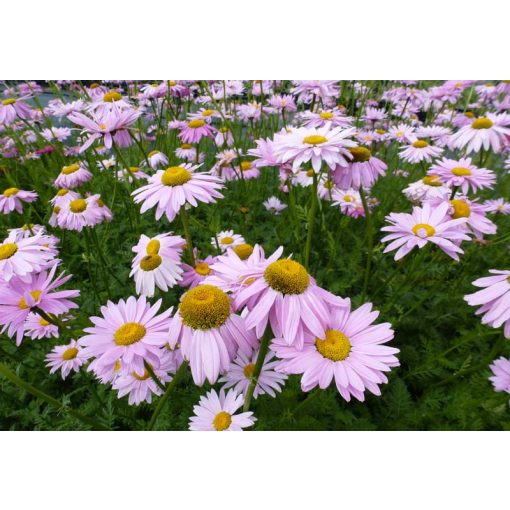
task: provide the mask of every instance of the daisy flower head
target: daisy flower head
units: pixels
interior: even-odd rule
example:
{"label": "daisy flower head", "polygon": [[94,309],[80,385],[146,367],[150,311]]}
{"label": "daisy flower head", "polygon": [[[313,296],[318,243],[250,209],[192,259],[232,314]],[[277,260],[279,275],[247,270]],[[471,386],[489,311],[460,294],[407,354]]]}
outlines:
{"label": "daisy flower head", "polygon": [[117,175],[120,180],[126,181],[130,183],[136,182],[138,180],[148,180],[149,175],[143,171],[140,167],[130,166],[131,167],[124,168],[118,171]]}
{"label": "daisy flower head", "polygon": [[510,340],[510,271],[506,270],[497,270],[493,269],[488,271],[493,276],[483,277],[472,282],[473,285],[483,289],[471,294],[464,296],[464,300],[471,306],[481,306],[475,313],[482,316],[481,323],[494,328],[498,328],[504,325],[504,336]]}
{"label": "daisy flower head", "polygon": [[184,143],[199,143],[203,137],[213,138],[216,130],[212,125],[202,118],[190,119],[185,126],[181,130],[179,134],[180,140]]}
{"label": "daisy flower head", "polygon": [[311,112],[310,110],[306,110],[301,116],[305,128],[317,128],[325,126],[328,122],[333,127],[350,128],[352,125],[352,118],[345,115],[344,111],[336,107],[335,108],[328,110],[327,109],[320,112]]}
{"label": "daisy flower head", "polygon": [[11,124],[19,118],[24,119],[29,119],[32,114],[32,110],[27,103],[23,102],[26,97],[17,98],[9,97],[0,101],[0,125],[4,124],[7,125]]}
{"label": "daisy flower head", "polygon": [[[231,364],[228,373],[220,378],[219,382],[225,383],[223,389],[233,388],[237,394],[245,394],[251,381],[255,367],[258,354],[258,349],[250,357],[240,352],[237,357]],[[276,396],[276,392],[280,392],[287,378],[285,374],[275,371],[275,368],[280,362],[274,359],[274,353],[269,350],[264,359],[259,377],[253,393],[255,399],[260,395],[267,394],[274,398]]]}
{"label": "daisy flower head", "polygon": [[99,210],[98,200],[100,200],[100,195],[96,194],[84,198],[80,197],[73,200],[64,202],[61,206],[55,206],[54,211],[57,215],[57,224],[61,229],[77,231],[81,232],[84,227],[93,227],[102,221],[102,216]]}
{"label": "daisy flower head", "polygon": [[351,188],[345,190],[335,189],[332,194],[333,201],[332,206],[339,207],[342,214],[355,218],[360,216],[364,216],[364,210],[359,191]]}
{"label": "daisy flower head", "polygon": [[79,368],[88,360],[80,345],[76,340],[71,340],[70,344],[55,346],[45,359],[47,367],[51,368],[50,373],[51,375],[60,369],[62,378],[64,381],[71,371],[79,371]]}
{"label": "daisy flower head", "polygon": [[257,340],[253,332],[247,330],[244,318],[233,313],[230,296],[216,286],[207,284],[201,284],[187,291],[182,297],[177,311],[171,320],[169,330],[169,346],[173,349],[179,343],[183,358],[189,361],[194,383],[201,386],[207,379],[212,385],[216,382],[220,374],[227,371],[231,362],[240,350],[248,355],[257,344]]}
{"label": "daisy flower head", "polygon": [[183,247],[185,243],[184,239],[179,236],[174,236],[169,233],[156,235],[153,239],[142,234],[138,244],[131,249],[136,254],[132,262],[132,269],[129,277],[134,276],[137,294],[141,294],[150,297],[154,296],[155,286],[165,292],[171,288],[182,278],[181,257]]}
{"label": "daisy flower head", "polygon": [[438,175],[430,173],[418,181],[409,184],[409,185],[401,191],[412,203],[417,204],[427,200],[448,198],[451,193],[451,189],[447,186],[443,184]]}
{"label": "daisy flower head", "polygon": [[219,247],[222,252],[224,252],[230,248],[233,248],[241,244],[245,243],[244,237],[238,234],[235,234],[233,230],[219,232],[216,236],[211,238],[211,245],[215,247]]}
{"label": "daisy flower head", "polygon": [[92,174],[83,162],[75,163],[63,167],[60,173],[54,182],[54,186],[58,188],[70,189],[79,186],[92,179]]}
{"label": "daisy flower head", "polygon": [[510,360],[502,356],[495,360],[489,367],[493,374],[489,379],[492,383],[495,391],[499,392],[503,392],[510,393]]}
{"label": "daisy flower head", "polygon": [[235,415],[236,411],[242,407],[244,400],[243,395],[237,395],[235,391],[231,389],[227,394],[223,389],[218,393],[214,390],[209,391],[206,395],[201,397],[199,403],[193,407],[194,415],[190,419],[189,426],[189,430],[194,431],[240,431],[248,427],[253,426],[256,420],[252,412],[243,412]]}
{"label": "daisy flower head", "polygon": [[61,209],[64,205],[64,204],[73,200],[82,197],[79,193],[66,188],[62,188],[57,191],[55,196],[49,201],[52,206],[57,206]]}
{"label": "daisy flower head", "polygon": [[108,301],[106,306],[101,306],[101,317],[96,316],[89,318],[94,326],[84,329],[85,335],[80,340],[88,357],[94,357],[98,360],[97,364],[88,368],[90,370],[99,365],[106,369],[114,367],[118,360],[126,370],[132,370],[142,375],[145,369],[144,362],[149,363],[154,369],[158,368],[161,356],[160,347],[165,345],[168,341],[168,334],[169,318],[173,308],[158,314],[162,302],[161,298],[152,306],[146,300],[145,295],[138,298],[131,296],[125,302],[122,298],[118,303]]}
{"label": "daisy flower head", "polygon": [[388,130],[389,137],[401,143],[405,143],[409,144],[413,142],[416,138],[414,134],[415,128],[406,124],[401,123],[395,126],[391,126]]}
{"label": "daisy flower head", "polygon": [[505,137],[510,136],[510,117],[506,114],[499,114],[487,113],[486,116],[473,119],[470,124],[463,126],[457,132],[452,135],[450,140],[453,148],[465,149],[467,153],[478,152],[482,149],[487,150],[491,149],[496,153],[500,152],[506,143]]}
{"label": "daisy flower head", "polygon": [[379,159],[372,156],[371,151],[365,147],[359,146],[348,149],[352,156],[350,162],[346,165],[338,165],[335,169],[332,175],[333,180],[339,187],[343,189],[364,187],[368,188],[372,187],[379,177],[386,174],[387,165]]}
{"label": "daisy flower head", "polygon": [[40,316],[36,313],[30,312],[26,318],[25,327],[25,334],[33,340],[37,339],[55,337],[59,337],[59,330],[57,326],[49,322],[45,319]]}
{"label": "daisy flower head", "polygon": [[496,180],[496,176],[493,171],[483,168],[479,168],[472,164],[472,161],[470,157],[456,160],[444,158],[436,162],[429,170],[427,174],[437,175],[443,183],[452,188],[460,188],[463,194],[467,194],[470,188],[474,194],[480,189],[487,188],[492,188]]}
{"label": "daisy flower head", "polygon": [[156,150],[152,150],[147,156],[147,157],[149,164],[152,169],[156,169],[161,166],[167,165],[168,163],[168,158],[163,152]]}
{"label": "daisy flower head", "polygon": [[378,385],[388,383],[385,373],[400,364],[396,356],[400,349],[384,345],[395,337],[390,323],[373,324],[379,315],[378,311],[372,310],[372,303],[365,303],[356,310],[352,310],[348,299],[345,307],[332,307],[329,315],[324,334],[317,337],[307,336],[301,351],[295,346],[289,346],[281,337],[273,342],[273,349],[282,361],[277,370],[287,374],[303,374],[301,381],[302,390],[306,392],[317,386],[322,389],[326,389],[334,379],[338,391],[346,401],[350,401],[352,395],[361,402],[365,400],[364,392],[367,390],[378,396],[382,394]]}
{"label": "daisy flower head", "polygon": [[204,259],[197,258],[197,253],[195,248],[195,265],[193,266],[184,263],[180,264],[183,270],[182,279],[177,283],[184,288],[193,288],[203,283],[208,276],[214,275],[214,272],[210,266],[216,262],[216,257],[212,256],[208,256]]}
{"label": "daisy flower head", "polygon": [[30,203],[36,201],[38,196],[36,192],[22,190],[15,187],[11,187],[4,190],[0,196],[0,212],[3,214],[8,214],[15,210],[21,215],[23,211],[23,203]]}
{"label": "daisy flower head", "polygon": [[427,201],[422,207],[415,206],[412,213],[391,213],[385,218],[390,225],[382,228],[382,232],[391,232],[380,241],[383,242],[392,241],[385,248],[384,253],[397,250],[394,259],[399,260],[411,251],[416,246],[420,249],[430,242],[437,245],[444,252],[455,260],[459,260],[458,254],[464,251],[458,246],[462,240],[470,240],[469,236],[465,232],[465,224],[468,220],[463,217],[455,219],[451,219],[448,213],[450,204],[444,202],[433,208]]}
{"label": "daisy flower head", "polygon": [[488,200],[483,204],[487,212],[499,213],[505,215],[510,214],[510,202],[506,202],[502,197],[498,199]]}
{"label": "daisy flower head", "polygon": [[196,148],[191,145],[192,144],[183,143],[176,149],[175,153],[177,157],[186,161],[192,162],[196,160]]}
{"label": "daisy flower head", "polygon": [[400,152],[401,159],[410,163],[418,163],[422,161],[431,162],[436,157],[440,156],[443,151],[442,148],[433,146],[423,139],[415,139],[411,144],[403,147]]}
{"label": "daisy flower head", "polygon": [[150,177],[148,184],[137,189],[132,193],[135,203],[143,203],[139,212],[143,213],[156,206],[155,216],[158,221],[165,213],[169,222],[173,221],[184,204],[189,204],[193,207],[197,206],[198,202],[209,203],[215,203],[217,198],[224,198],[218,190],[223,188],[223,182],[221,178],[214,176],[209,172],[195,172],[200,165],[193,165],[186,163],[179,166],[170,167],[165,170],[160,170]]}
{"label": "daisy flower head", "polygon": [[273,196],[267,199],[267,200],[263,202],[263,204],[266,210],[274,214],[275,215],[279,215],[286,207],[287,209],[287,205],[281,202],[277,197]]}
{"label": "daisy flower head", "polygon": [[348,161],[352,158],[348,148],[356,146],[355,142],[348,138],[354,135],[354,128],[344,129],[340,127],[331,128],[330,122],[323,127],[317,128],[296,128],[285,134],[275,134],[273,151],[279,163],[292,163],[292,167],[295,172],[301,165],[310,161],[315,172],[319,173],[324,162],[332,170],[338,165],[347,166]]}

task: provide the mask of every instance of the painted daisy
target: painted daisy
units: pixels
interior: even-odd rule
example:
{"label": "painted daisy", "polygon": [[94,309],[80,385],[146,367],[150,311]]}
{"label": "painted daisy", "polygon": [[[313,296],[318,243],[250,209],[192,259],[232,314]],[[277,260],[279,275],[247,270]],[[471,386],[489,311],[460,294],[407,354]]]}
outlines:
{"label": "painted daisy", "polygon": [[436,157],[440,156],[443,151],[442,148],[430,145],[427,141],[420,139],[415,139],[411,144],[403,147],[400,152],[401,159],[410,163],[418,163],[422,161],[431,162]]}
{"label": "painted daisy", "polygon": [[23,203],[30,203],[36,201],[38,196],[36,192],[22,190],[15,187],[11,187],[4,190],[0,196],[0,213],[7,214],[15,210],[21,215],[23,211]]}
{"label": "painted daisy", "polygon": [[63,167],[59,175],[54,182],[54,187],[68,189],[77,187],[92,179],[92,174],[83,162],[79,162]]}
{"label": "painted daisy", "polygon": [[55,346],[45,359],[47,367],[51,367],[50,374],[52,374],[60,369],[62,378],[64,381],[71,371],[78,371],[81,366],[87,361],[87,359],[79,343],[75,340],[71,340],[70,344]]}
{"label": "painted daisy", "polygon": [[371,188],[380,176],[384,176],[387,169],[387,165],[379,159],[374,157],[369,149],[365,147],[359,146],[348,149],[352,156],[351,161],[346,165],[337,165],[332,174],[332,178],[336,185],[343,189],[354,188],[359,189],[360,187]]}
{"label": "painted daisy", "polygon": [[211,238],[211,245],[215,247],[219,247],[221,250],[223,252],[230,248],[234,248],[234,247],[239,245],[245,243],[245,239],[239,234],[235,234],[233,230],[219,232],[216,236]]}
{"label": "painted daisy", "polygon": [[510,393],[510,360],[502,356],[495,360],[489,367],[494,375],[488,378],[492,383],[495,391],[500,392],[505,392]]}

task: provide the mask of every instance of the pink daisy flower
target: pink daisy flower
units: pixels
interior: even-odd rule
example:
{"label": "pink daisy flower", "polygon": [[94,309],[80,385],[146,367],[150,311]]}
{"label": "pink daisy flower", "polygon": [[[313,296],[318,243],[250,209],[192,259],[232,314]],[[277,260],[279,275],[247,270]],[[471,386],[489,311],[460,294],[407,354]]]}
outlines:
{"label": "pink daisy flower", "polygon": [[49,322],[41,317],[36,313],[30,312],[27,317],[25,324],[25,335],[29,337],[33,340],[37,339],[55,337],[59,337],[59,331],[57,326]]}
{"label": "pink daisy flower", "polygon": [[262,203],[266,210],[274,214],[275,215],[279,215],[283,210],[287,208],[287,205],[281,202],[277,197],[273,196],[272,196]]}
{"label": "pink daisy flower", "polygon": [[484,206],[486,211],[489,212],[499,213],[505,215],[510,214],[510,202],[506,202],[502,197],[498,199],[490,200],[485,201]]}
{"label": "pink daisy flower", "polygon": [[359,191],[356,190],[352,189],[341,190],[335,189],[332,194],[333,200],[332,206],[339,207],[341,213],[354,218],[361,216],[364,216],[364,210]]}
{"label": "pink daisy flower", "polygon": [[64,204],[80,197],[81,195],[77,192],[65,188],[61,188],[54,197],[50,200],[50,204],[54,206],[59,206],[57,207],[61,208],[65,205]]}
{"label": "pink daisy flower", "polygon": [[[228,373],[219,379],[219,382],[225,383],[222,388],[226,390],[232,387],[237,394],[245,394],[251,381],[258,354],[258,349],[250,357],[240,352],[237,357],[231,364]],[[253,396],[255,399],[260,395],[267,394],[274,398],[276,397],[276,392],[280,392],[287,378],[287,376],[274,370],[280,361],[274,360],[274,353],[270,351],[266,354],[258,380],[254,390]]]}
{"label": "pink daisy flower", "polygon": [[443,152],[442,148],[429,145],[427,141],[419,139],[415,139],[411,144],[406,146],[401,149],[400,154],[401,159],[410,163],[419,163],[420,161],[431,162],[434,158],[439,156]]}
{"label": "pink daisy flower", "polygon": [[195,171],[198,167],[187,163],[180,166],[170,167],[165,170],[159,170],[156,174],[149,178],[149,184],[139,188],[132,193],[135,203],[143,203],[140,210],[142,214],[157,205],[155,217],[158,221],[165,212],[169,222],[173,221],[183,205],[188,204],[196,208],[199,201],[206,203],[215,203],[217,198],[223,198],[222,194],[217,191],[223,187],[222,181],[219,177],[213,176],[208,172],[199,173]]}
{"label": "pink daisy flower", "polygon": [[63,167],[59,175],[54,182],[55,187],[68,189],[77,187],[92,179],[92,174],[83,162],[79,162]]}
{"label": "pink daisy flower", "polygon": [[15,210],[21,215],[23,211],[23,202],[28,203],[34,202],[38,196],[36,192],[21,190],[15,187],[11,187],[4,190],[0,197],[0,212],[3,214],[8,214]]}
{"label": "pink daisy flower", "polygon": [[101,307],[101,317],[94,316],[89,319],[95,326],[83,329],[86,334],[80,340],[88,357],[94,356],[103,367],[112,368],[119,361],[125,369],[135,371],[139,374],[143,374],[145,369],[144,360],[155,369],[159,367],[161,353],[159,348],[168,342],[168,334],[169,318],[173,308],[171,308],[158,315],[162,300],[160,299],[152,307],[143,295],[137,299],[132,296],[125,301],[121,299],[118,303],[107,302],[106,306]]}
{"label": "pink daisy flower", "polygon": [[79,371],[79,369],[87,360],[87,359],[79,343],[75,340],[71,340],[70,344],[55,346],[45,359],[47,367],[51,367],[50,374],[54,373],[60,369],[62,378],[64,381],[71,371]]}
{"label": "pink daisy flower", "polygon": [[245,243],[245,238],[238,234],[235,234],[233,230],[219,232],[216,236],[211,238],[211,245],[217,249],[218,244],[222,252],[224,252],[228,249],[233,248],[240,245]]}
{"label": "pink daisy flower", "polygon": [[427,175],[437,175],[443,183],[452,188],[459,186],[463,194],[467,194],[470,187],[474,193],[483,188],[492,188],[496,180],[496,174],[490,170],[483,168],[479,168],[473,165],[471,158],[462,158],[458,160],[443,158],[430,168]]}
{"label": "pink daisy flower", "polygon": [[180,140],[184,143],[199,143],[203,137],[213,138],[215,133],[216,129],[203,119],[193,119],[186,123],[186,126],[180,131],[179,136]]}
{"label": "pink daisy flower", "polygon": [[3,124],[8,125],[13,123],[18,117],[22,119],[30,119],[32,113],[32,109],[23,101],[24,97],[18,99],[12,97],[0,100],[0,125]]}
{"label": "pink daisy flower", "polygon": [[486,150],[492,149],[496,153],[500,152],[505,145],[505,137],[510,136],[510,128],[506,127],[510,124],[510,117],[506,114],[499,114],[487,113],[485,117],[480,117],[475,119],[469,124],[460,128],[459,131],[451,136],[451,143],[454,148],[465,148],[467,153],[474,152],[479,152],[482,148]]}
{"label": "pink daisy flower", "polygon": [[73,200],[65,202],[61,206],[55,206],[54,211],[57,215],[57,223],[59,227],[67,230],[82,231],[84,227],[93,227],[102,222],[102,213],[99,209],[100,194],[96,194],[83,198],[77,198]]}
{"label": "pink daisy flower", "polygon": [[202,284],[207,277],[214,275],[214,271],[209,267],[217,261],[216,257],[209,256],[204,259],[198,259],[197,254],[195,249],[195,265],[194,267],[184,263],[180,264],[183,270],[182,280],[178,282],[179,286],[190,289]]}
{"label": "pink daisy flower", "polygon": [[156,169],[161,166],[167,165],[168,163],[168,157],[163,153],[157,150],[152,150],[147,156],[148,161],[150,166],[152,169]]}
{"label": "pink daisy flower", "polygon": [[493,269],[488,271],[495,276],[479,278],[471,283],[477,287],[483,287],[480,291],[464,296],[464,300],[471,306],[481,306],[475,313],[482,316],[482,323],[494,328],[498,328],[504,325],[504,334],[506,338],[510,339],[510,271],[506,270],[497,270]]}
{"label": "pink daisy flower", "polygon": [[493,385],[495,391],[500,392],[505,392],[510,393],[510,360],[501,356],[492,363],[489,368],[492,370],[493,376],[489,378]]}
{"label": "pink daisy flower", "polygon": [[373,157],[369,148],[361,147],[353,147],[349,149],[352,156],[351,162],[344,166],[338,165],[332,174],[333,181],[342,189],[354,188],[358,189],[361,187],[371,188],[380,176],[384,176],[388,166],[378,158]]}
{"label": "pink daisy flower", "polygon": [[372,310],[372,303],[366,303],[352,312],[349,299],[346,306],[341,308],[333,307],[327,321],[324,335],[307,337],[301,350],[289,345],[282,339],[275,339],[273,346],[277,356],[284,359],[277,369],[288,374],[303,374],[301,381],[302,390],[306,392],[317,386],[325,390],[334,379],[338,391],[346,401],[350,401],[351,395],[360,401],[365,401],[364,391],[368,390],[375,395],[381,395],[379,385],[389,382],[384,372],[389,372],[391,368],[399,366],[399,362],[395,355],[400,350],[383,344],[393,339],[394,333],[389,323],[373,325],[380,312]]}
{"label": "pink daisy flower", "polygon": [[419,204],[423,201],[437,199],[447,199],[451,193],[451,189],[442,183],[438,175],[433,174],[429,174],[417,181],[409,184],[409,185],[401,191],[409,200],[415,204]]}
{"label": "pink daisy flower", "polygon": [[324,110],[320,112],[313,112],[307,109],[301,116],[302,119],[306,128],[315,128],[324,127],[328,122],[333,127],[350,128],[352,124],[352,117],[345,116],[345,112],[336,107],[329,110]]}
{"label": "pink daisy flower", "polygon": [[415,128],[406,124],[401,123],[395,126],[391,126],[388,130],[389,137],[401,143],[405,143],[409,144],[416,140],[416,135],[414,135]]}
{"label": "pink daisy flower", "polygon": [[235,357],[239,349],[247,354],[251,353],[257,342],[255,335],[247,330],[244,319],[232,312],[230,297],[216,286],[203,284],[190,290],[183,295],[177,312],[171,320],[169,328],[169,345],[173,350],[179,343],[183,358],[189,361],[194,382],[198,385],[202,385],[206,379],[212,384],[216,382],[220,373],[228,370],[230,363]]}
{"label": "pink daisy flower", "polygon": [[459,228],[467,222],[466,218],[450,219],[448,213],[449,207],[448,203],[443,203],[432,209],[429,203],[425,203],[422,207],[414,207],[412,214],[404,213],[390,213],[385,219],[392,225],[383,227],[381,231],[392,232],[383,238],[381,242],[393,241],[385,248],[384,253],[398,249],[393,259],[399,260],[411,251],[416,246],[420,249],[430,242],[437,245],[443,251],[455,260],[459,260],[458,254],[464,252],[458,245],[461,241],[471,239],[465,233],[465,229]]}
{"label": "pink daisy flower", "polygon": [[247,427],[253,426],[256,420],[252,412],[244,412],[239,414],[235,414],[238,409],[242,407],[244,399],[242,395],[237,395],[234,390],[230,390],[226,395],[224,390],[220,390],[219,395],[215,390],[211,390],[206,395],[201,397],[199,403],[193,407],[194,415],[190,419],[189,426],[189,430],[194,431],[240,431]]}

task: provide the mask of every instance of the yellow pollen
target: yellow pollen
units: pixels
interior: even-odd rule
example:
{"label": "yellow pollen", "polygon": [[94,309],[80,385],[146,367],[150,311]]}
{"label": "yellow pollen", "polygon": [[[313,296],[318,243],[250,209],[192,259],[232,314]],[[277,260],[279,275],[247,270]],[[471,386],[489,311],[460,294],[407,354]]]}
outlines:
{"label": "yellow pollen", "polygon": [[207,109],[202,112],[202,116],[208,116],[206,117],[213,115],[215,112],[215,110],[211,109]]}
{"label": "yellow pollen", "polygon": [[464,114],[465,116],[469,118],[473,118],[474,117],[474,113],[470,111],[466,111]]}
{"label": "yellow pollen", "polygon": [[99,128],[102,130],[107,130],[107,127],[105,123],[103,123],[99,125]]}
{"label": "yellow pollen", "polygon": [[17,194],[19,191],[19,189],[15,187],[10,187],[12,188],[7,188],[3,193],[4,196],[6,197],[10,197]]}
{"label": "yellow pollen", "polygon": [[117,360],[115,364],[114,369],[115,372],[119,371],[121,367],[121,363],[120,360]]}
{"label": "yellow pollen", "polygon": [[65,175],[68,175],[73,173],[79,170],[80,166],[81,165],[74,163],[76,164],[73,164],[68,166],[64,166],[61,173]]}
{"label": "yellow pollen", "polygon": [[105,94],[104,93],[103,100],[105,102],[114,102],[118,101],[122,99],[122,95],[120,93],[113,91]]}
{"label": "yellow pollen", "polygon": [[161,177],[161,181],[163,185],[170,186],[174,186],[183,185],[191,179],[191,174],[186,168],[182,167],[168,167],[164,172]]}
{"label": "yellow pollen", "polygon": [[210,274],[211,270],[208,264],[204,262],[200,262],[195,265],[195,272],[200,275],[202,276],[206,276]]}
{"label": "yellow pollen", "polygon": [[17,100],[13,98],[9,98],[2,101],[2,105],[6,106],[14,104],[16,101]]}
{"label": "yellow pollen", "polygon": [[192,145],[191,144],[183,143],[185,144],[181,144],[180,148],[184,150],[188,150],[192,148]]}
{"label": "yellow pollen", "polygon": [[264,277],[269,286],[276,291],[286,294],[302,294],[308,288],[310,281],[309,276],[305,268],[299,263],[290,259],[281,259],[270,264],[266,269],[264,273]]}
{"label": "yellow pollen", "polygon": [[148,155],[148,157],[152,157],[160,153],[160,151],[156,150],[151,151]]}
{"label": "yellow pollen", "polygon": [[225,245],[229,245],[233,243],[234,241],[234,239],[233,238],[229,236],[225,236],[220,240],[220,244]]}
{"label": "yellow pollen", "polygon": [[397,131],[395,134],[396,137],[402,137],[404,136],[404,132],[402,131]]}
{"label": "yellow pollen", "polygon": [[87,206],[87,203],[85,199],[76,199],[71,201],[69,206],[72,213],[80,213],[86,210]]}
{"label": "yellow pollen", "polygon": [[249,364],[248,364],[244,367],[243,372],[246,378],[249,379],[253,376],[253,373],[255,368],[255,364],[251,363]]}
{"label": "yellow pollen", "polygon": [[[42,292],[43,291],[35,290],[34,291],[30,291],[30,294],[36,303],[38,301]],[[28,309],[29,307],[26,302],[23,296],[21,298],[18,305],[20,309]]]}
{"label": "yellow pollen", "polygon": [[489,119],[485,117],[481,117],[481,118],[476,119],[472,122],[471,127],[474,129],[488,129],[492,127],[493,126],[493,122]]}
{"label": "yellow pollen", "polygon": [[354,147],[349,149],[349,150],[353,156],[352,162],[364,162],[368,161],[371,157],[371,153],[370,150],[364,147]]}
{"label": "yellow pollen", "polygon": [[324,188],[325,188],[329,190],[333,189],[334,185],[334,182],[330,180],[328,180],[323,183]]}
{"label": "yellow pollen", "polygon": [[344,194],[343,200],[346,202],[353,202],[355,201],[354,197],[353,197],[350,195],[346,194],[345,196]]}
{"label": "yellow pollen", "polygon": [[420,224],[416,224],[412,229],[412,232],[417,236],[422,238],[426,237],[430,237],[434,235],[435,233],[435,229],[431,226],[432,225],[419,223]]}
{"label": "yellow pollen", "polygon": [[456,167],[451,170],[451,172],[456,176],[469,176],[473,173],[469,169],[461,167]]}
{"label": "yellow pollen", "polygon": [[53,208],[53,212],[56,214],[59,214],[61,210],[62,209],[58,206],[56,206]]}
{"label": "yellow pollen", "polygon": [[336,330],[326,330],[325,339],[316,338],[315,343],[316,349],[323,357],[336,362],[345,360],[349,356],[351,349],[351,343],[346,335],[340,331]]}
{"label": "yellow pollen", "polygon": [[179,311],[184,324],[194,329],[207,330],[220,327],[224,324],[231,314],[231,307],[230,300],[227,294],[215,286],[209,285],[200,285],[188,291],[184,296],[179,306]]}
{"label": "yellow pollen", "polygon": [[415,148],[424,148],[428,146],[430,144],[424,140],[417,140],[411,145]]}
{"label": "yellow pollen", "polygon": [[140,341],[144,337],[146,333],[146,328],[142,325],[138,323],[132,322],[127,322],[117,329],[114,335],[114,341],[116,345],[128,346]]}
{"label": "yellow pollen", "polygon": [[429,186],[438,187],[440,187],[442,184],[439,179],[438,175],[431,174],[433,175],[426,175],[422,180],[423,183]]}
{"label": "yellow pollen", "polygon": [[72,347],[63,352],[62,357],[62,359],[67,361],[76,358],[76,357],[78,353],[78,349],[74,347]]}
{"label": "yellow pollen", "polygon": [[39,324],[42,326],[46,326],[50,325],[50,322],[49,322],[43,318],[41,317],[39,320]]}
{"label": "yellow pollen", "polygon": [[138,380],[141,381],[148,379],[150,375],[146,368],[142,376],[139,375],[135,372],[133,372],[133,377]]}
{"label": "yellow pollen", "polygon": [[140,268],[144,271],[152,271],[154,270],[162,264],[162,259],[160,255],[156,254],[153,255],[149,254],[144,257],[140,262]]}
{"label": "yellow pollen", "polygon": [[252,163],[248,161],[242,161],[240,167],[243,172],[252,168]]}
{"label": "yellow pollen", "polygon": [[333,118],[334,116],[335,115],[331,112],[324,111],[326,112],[320,112],[320,118],[323,119],[328,120]]}
{"label": "yellow pollen", "polygon": [[23,230],[26,231],[31,230],[33,228],[34,224],[30,223],[32,224],[24,224],[22,227]]}
{"label": "yellow pollen", "polygon": [[385,134],[385,130],[381,129],[376,129],[376,133],[377,133],[381,135]]}
{"label": "yellow pollen", "polygon": [[321,135],[309,135],[303,139],[303,143],[314,145],[318,145],[324,143],[328,141],[327,138]]}
{"label": "yellow pollen", "polygon": [[146,253],[149,255],[155,255],[159,254],[160,246],[160,241],[157,239],[151,239],[147,245],[146,248]]}
{"label": "yellow pollen", "polygon": [[100,86],[100,84],[95,82],[93,83],[88,87],[91,89],[99,88]]}
{"label": "yellow pollen", "polygon": [[454,209],[454,213],[452,214],[452,218],[455,219],[461,218],[465,218],[469,217],[471,212],[469,204],[462,200],[458,199],[454,199],[449,201]]}
{"label": "yellow pollen", "polygon": [[231,416],[228,412],[222,411],[221,410],[215,417],[213,421],[213,425],[216,430],[219,431],[223,431],[229,428],[232,422],[232,420]]}
{"label": "yellow pollen", "polygon": [[176,85],[177,83],[176,81],[168,80],[167,82],[168,86],[172,87]]}
{"label": "yellow pollen", "polygon": [[228,127],[224,126],[223,126],[219,128],[219,132],[223,133],[227,133],[229,131]]}
{"label": "yellow pollen", "polygon": [[18,248],[16,244],[14,243],[7,243],[0,245],[0,260],[4,260],[9,258],[11,257],[17,252]]}
{"label": "yellow pollen", "polygon": [[248,259],[253,252],[253,248],[250,244],[244,243],[234,246],[233,250],[239,257],[242,261]]}
{"label": "yellow pollen", "polygon": [[308,169],[306,173],[307,177],[313,177],[314,173],[315,173],[313,169]]}
{"label": "yellow pollen", "polygon": [[201,119],[193,119],[188,123],[188,127],[193,129],[202,127],[205,125],[205,121]]}
{"label": "yellow pollen", "polygon": [[57,196],[65,196],[69,191],[68,189],[62,188],[64,189],[59,189],[57,193]]}

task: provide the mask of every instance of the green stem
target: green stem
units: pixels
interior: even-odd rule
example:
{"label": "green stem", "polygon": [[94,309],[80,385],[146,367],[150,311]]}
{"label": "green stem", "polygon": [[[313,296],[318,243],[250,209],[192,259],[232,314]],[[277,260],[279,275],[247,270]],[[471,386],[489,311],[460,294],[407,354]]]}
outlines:
{"label": "green stem", "polygon": [[183,226],[189,257],[192,263],[193,267],[195,266],[195,259],[193,249],[192,239],[190,230],[189,226],[189,222],[188,213],[184,205],[181,208],[180,213],[181,219]]}
{"label": "green stem", "polygon": [[253,372],[250,381],[249,385],[246,392],[244,404],[243,408],[243,412],[249,411],[252,398],[253,394],[259,378],[265,358],[269,348],[270,341],[273,335],[270,325],[268,324],[261,340],[259,351]]}
{"label": "green stem", "polygon": [[157,407],[155,409],[147,427],[147,430],[153,430],[156,423],[157,419],[169,397],[179,381],[182,377],[186,371],[188,365],[187,361],[183,361],[183,362],[175,374],[172,380],[168,385],[165,392],[159,401]]}
{"label": "green stem", "polygon": [[151,365],[145,361],[144,362],[145,369],[146,369],[150,376],[156,384],[162,391],[166,391],[166,387],[162,384],[160,380],[156,375]]}
{"label": "green stem", "polygon": [[309,268],[309,262],[310,258],[311,246],[313,235],[315,217],[317,212],[318,206],[318,198],[317,193],[318,179],[317,175],[314,170],[313,177],[311,203],[310,209],[308,214],[308,218],[307,235],[305,248],[304,255],[304,264],[307,269]]}
{"label": "green stem", "polygon": [[91,426],[97,430],[110,430],[109,428],[103,425],[75,410],[62,404],[61,402],[26,382],[18,376],[6,366],[0,363],[0,374],[2,375],[11,382],[21,388],[25,391],[42,400],[59,410],[63,410],[78,420]]}
{"label": "green stem", "polygon": [[363,207],[365,213],[367,228],[367,257],[363,288],[362,293],[362,302],[364,301],[367,293],[370,274],[371,270],[373,254],[373,228],[372,217],[368,205],[363,187],[360,187],[360,196],[362,201]]}
{"label": "green stem", "polygon": [[52,324],[58,327],[61,331],[65,331],[67,329],[71,329],[66,326],[55,316],[51,316],[47,314],[41,309],[37,307],[34,307],[33,310],[36,313],[43,319]]}

